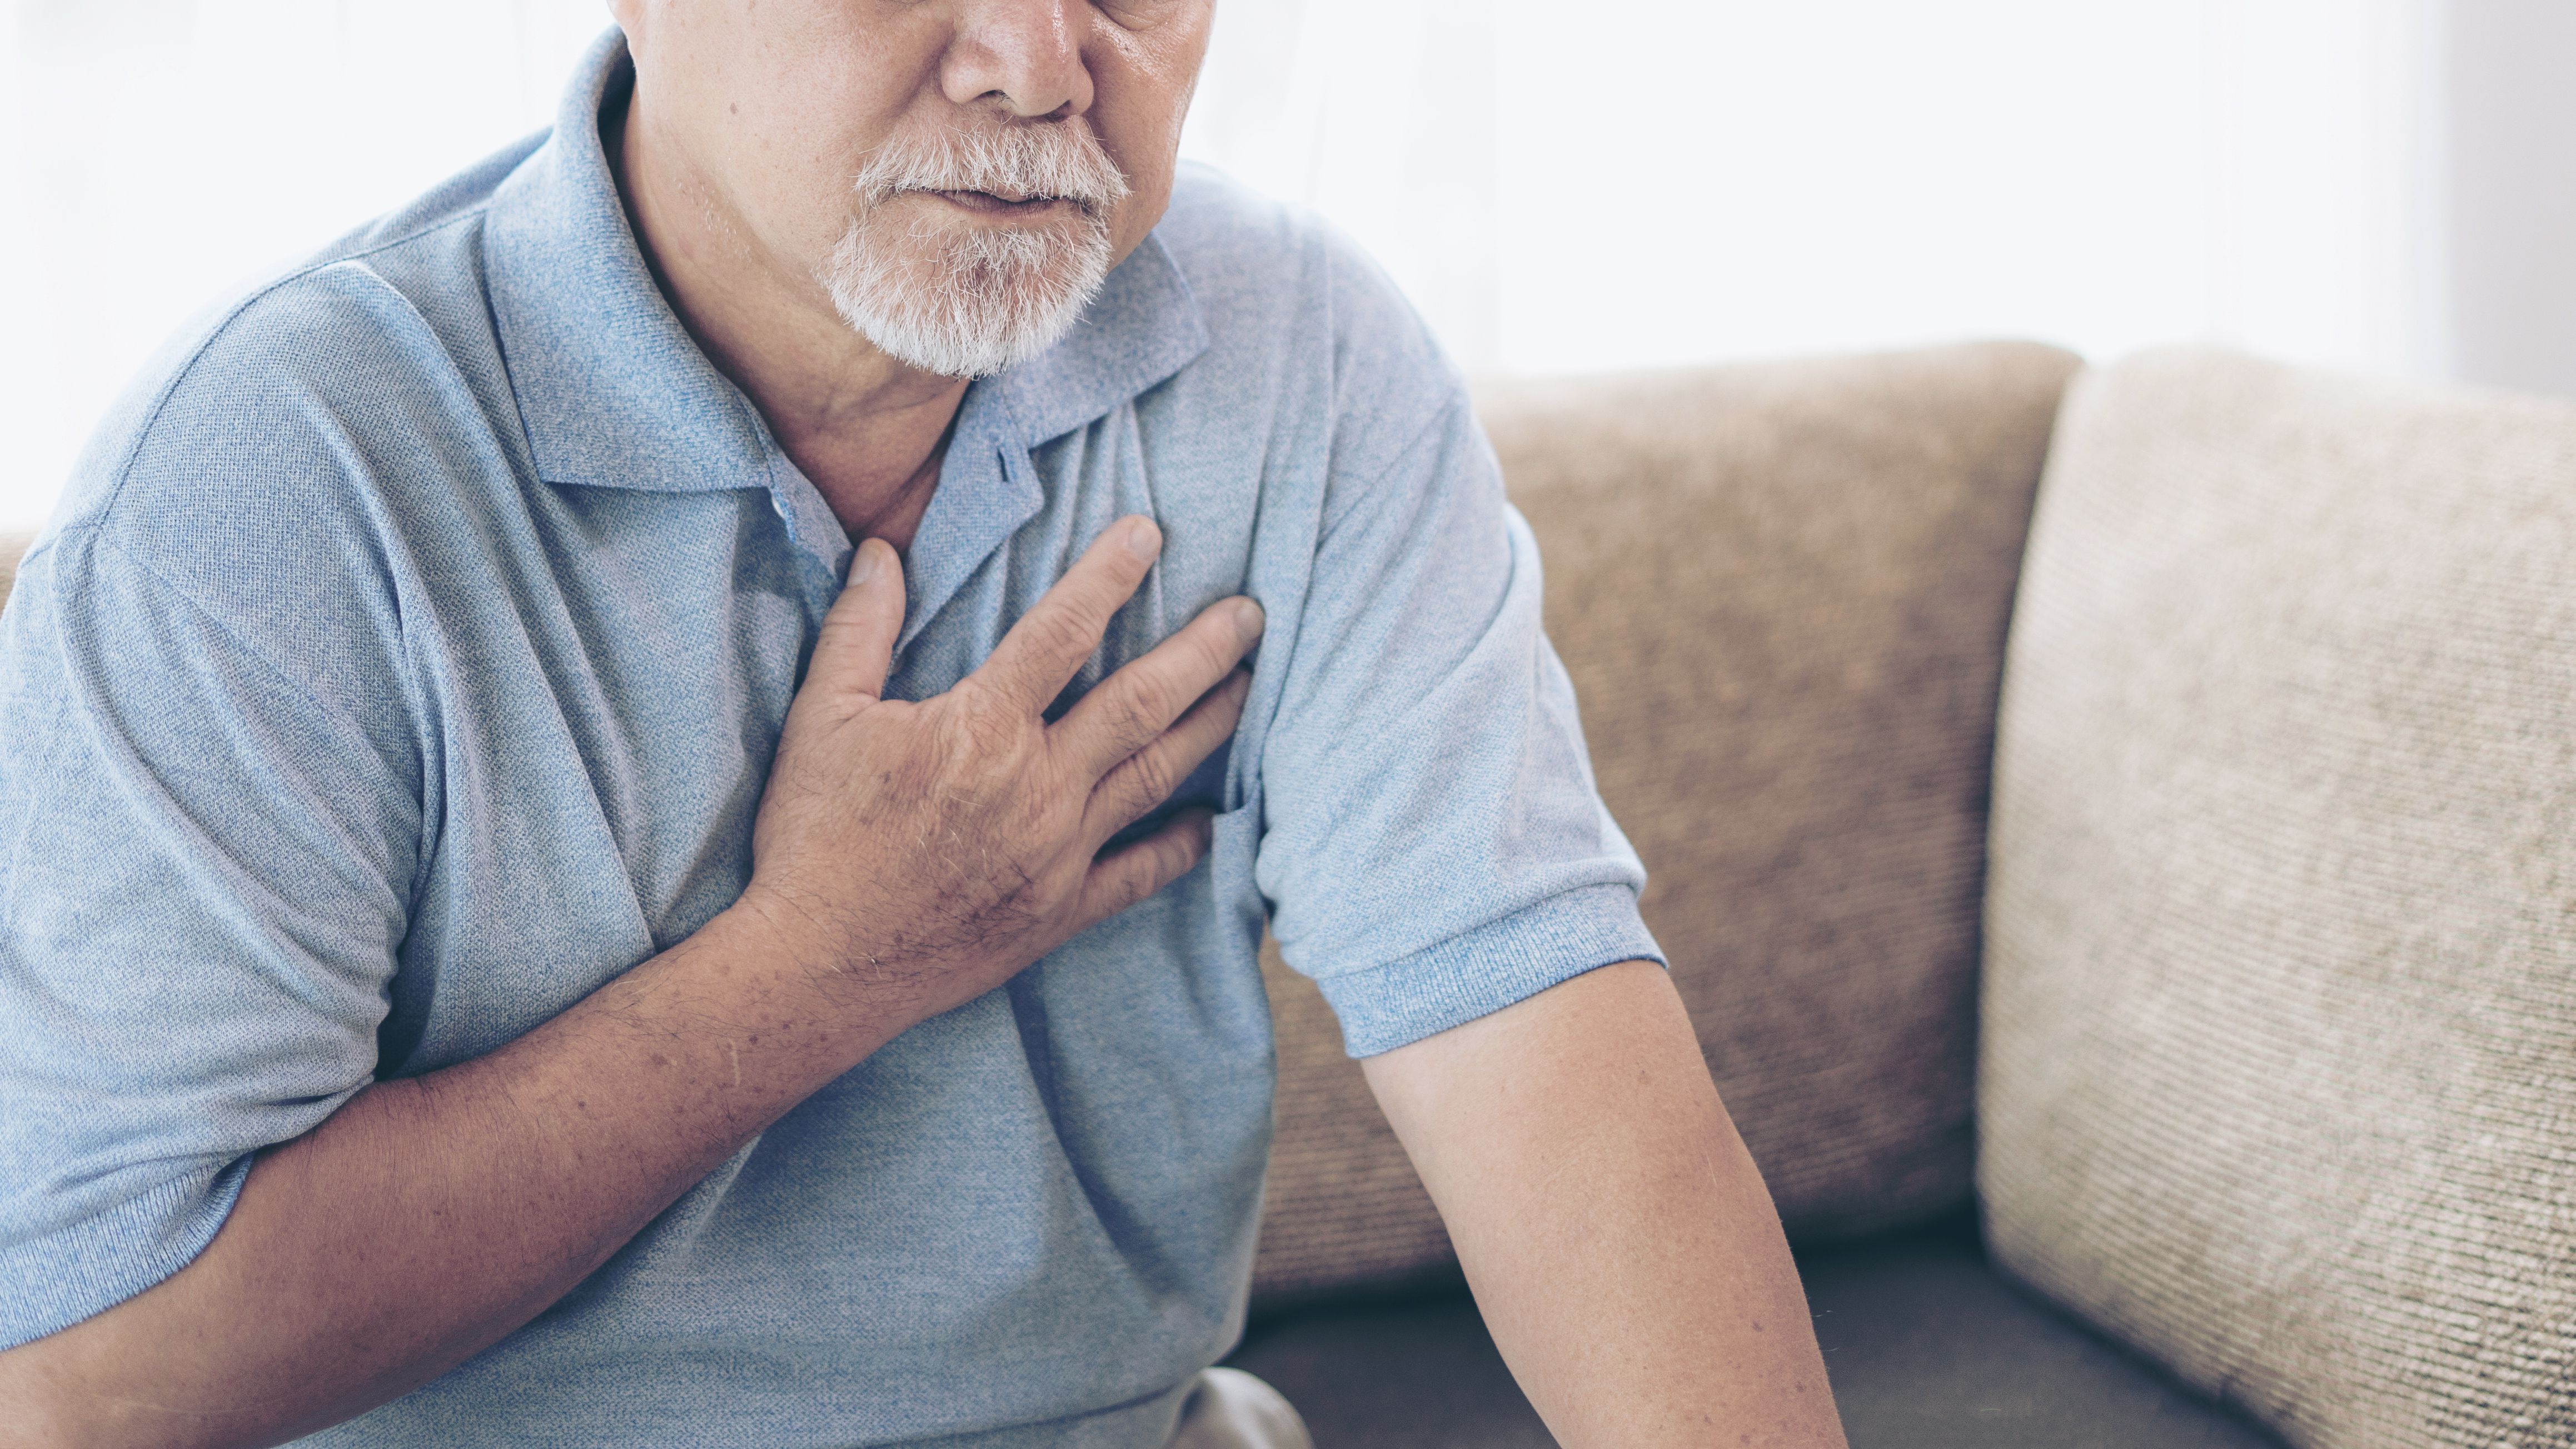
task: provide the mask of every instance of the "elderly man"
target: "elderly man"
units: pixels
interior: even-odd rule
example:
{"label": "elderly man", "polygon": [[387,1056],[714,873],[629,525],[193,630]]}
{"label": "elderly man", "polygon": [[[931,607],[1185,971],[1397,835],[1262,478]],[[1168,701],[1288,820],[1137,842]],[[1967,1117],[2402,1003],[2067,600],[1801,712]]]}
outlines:
{"label": "elderly man", "polygon": [[1266,912],[1293,965],[1319,979],[1442,1211],[1506,1360],[1568,1445],[1839,1444],[1819,1359],[1777,1225],[1635,912],[1640,867],[1593,795],[1568,684],[1539,631],[1539,567],[1451,369],[1379,274],[1313,223],[1174,164],[1211,0],[622,0],[546,139],[491,160],[259,290],[174,347],[114,414],[24,571],[0,658],[0,1442],[74,1444],[1135,1446],[1299,1443],[1295,1415],[1253,1380],[1207,1372],[1239,1332],[1270,1117],[1270,1039],[1253,953]]}

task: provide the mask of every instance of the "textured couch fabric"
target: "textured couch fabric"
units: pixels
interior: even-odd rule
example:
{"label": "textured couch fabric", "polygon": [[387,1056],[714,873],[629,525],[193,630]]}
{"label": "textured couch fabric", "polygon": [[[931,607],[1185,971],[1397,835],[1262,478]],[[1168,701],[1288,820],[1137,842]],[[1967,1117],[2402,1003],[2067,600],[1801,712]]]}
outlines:
{"label": "textured couch fabric", "polygon": [[1995,1255],[2014,1272],[2311,1449],[2576,1444],[2576,406],[2329,377],[2201,351],[2167,351],[2087,376],[2070,396],[2043,491],[2010,652],[1996,787],[1980,1108],[1981,1180]]}
{"label": "textured couch fabric", "polygon": [[[1479,401],[1512,493],[1543,543],[1549,631],[1577,687],[1601,790],[1649,868],[1644,914],[1667,952],[1728,1107],[1797,1238],[1811,1240],[1877,1229],[1956,1206],[1970,1190],[1974,998],[1988,770],[2002,644],[2031,502],[2059,395],[2077,359],[2034,344],[1984,344],[1900,354],[1488,386]],[[1313,987],[1269,961],[1280,1061],[1278,1131],[1255,1285],[1262,1301],[1445,1271],[1447,1238]]]}

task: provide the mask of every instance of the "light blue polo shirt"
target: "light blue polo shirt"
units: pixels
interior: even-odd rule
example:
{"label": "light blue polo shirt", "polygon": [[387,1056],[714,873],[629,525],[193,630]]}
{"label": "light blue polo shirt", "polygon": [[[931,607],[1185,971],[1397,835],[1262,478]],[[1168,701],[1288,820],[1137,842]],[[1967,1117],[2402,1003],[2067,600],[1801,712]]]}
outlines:
{"label": "light blue polo shirt", "polygon": [[[613,32],[576,74],[557,125],[333,247],[174,342],[102,427],[0,622],[0,1347],[52,1332],[126,1299],[188,1263],[223,1221],[256,1150],[306,1132],[372,1079],[417,1075],[494,1050],[701,926],[746,884],[751,824],[781,721],[852,544],[745,397],[696,349],[651,281],[612,189],[596,121],[632,78]],[[950,688],[1110,520],[1150,513],[1169,543],[1080,684],[1141,653],[1219,597],[1248,591],[1269,613],[1248,707],[1232,747],[1184,791],[1222,805],[1211,855],[1190,875],[962,1008],[921,1024],[780,1119],[537,1320],[434,1383],[309,1442],[431,1446],[1162,1445],[1183,1383],[1238,1336],[1271,1125],[1274,1056],[1255,948],[1266,913],[1292,964],[1322,982],[1354,1054],[1385,1052],[1612,961],[1657,955],[1635,912],[1641,867],[1595,796],[1568,681],[1540,631],[1540,565],[1452,368],[1383,276],[1313,221],[1186,169],[1166,217],[1052,352],[969,388],[908,568],[909,608],[889,692],[916,699]]]}

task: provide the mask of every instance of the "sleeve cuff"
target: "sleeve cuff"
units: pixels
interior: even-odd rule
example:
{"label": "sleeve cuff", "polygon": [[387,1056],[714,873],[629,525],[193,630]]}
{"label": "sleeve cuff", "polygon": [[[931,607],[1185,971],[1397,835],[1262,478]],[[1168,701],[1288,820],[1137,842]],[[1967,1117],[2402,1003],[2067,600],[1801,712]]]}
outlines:
{"label": "sleeve cuff", "polygon": [[1381,1054],[1504,1008],[1593,969],[1634,958],[1667,963],[1638,914],[1636,892],[1625,884],[1604,884],[1569,891],[1383,966],[1317,979],[1340,1023],[1347,1055],[1357,1058]]}
{"label": "sleeve cuff", "polygon": [[237,1199],[254,1159],[246,1154],[208,1179],[192,1174],[90,1219],[36,1238],[0,1242],[0,1316],[0,1352],[75,1325],[151,1288],[192,1262],[213,1239]]}

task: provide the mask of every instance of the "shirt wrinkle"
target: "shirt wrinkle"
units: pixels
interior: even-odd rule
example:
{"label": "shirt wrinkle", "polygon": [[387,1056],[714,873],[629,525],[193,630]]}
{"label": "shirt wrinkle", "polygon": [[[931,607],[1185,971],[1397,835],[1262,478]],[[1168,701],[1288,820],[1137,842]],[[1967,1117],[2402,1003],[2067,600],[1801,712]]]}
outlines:
{"label": "shirt wrinkle", "polygon": [[1369,500],[1419,452],[1426,451],[1453,425],[1459,411],[1470,406],[1462,400],[1452,399],[1427,418],[1414,434],[1358,487],[1342,486],[1329,491],[1328,498],[1338,497],[1339,507],[1328,511],[1319,528],[1319,543],[1328,545],[1338,532],[1340,523],[1365,500]]}

